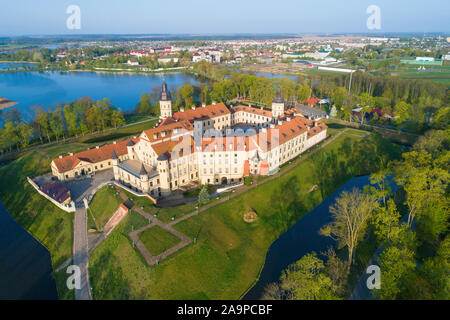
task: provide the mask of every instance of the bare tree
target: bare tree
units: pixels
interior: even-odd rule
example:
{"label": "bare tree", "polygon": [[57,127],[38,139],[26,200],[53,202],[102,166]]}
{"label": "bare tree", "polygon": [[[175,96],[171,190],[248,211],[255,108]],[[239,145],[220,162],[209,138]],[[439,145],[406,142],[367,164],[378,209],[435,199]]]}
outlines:
{"label": "bare tree", "polygon": [[328,236],[337,241],[339,248],[347,247],[348,251],[348,265],[349,269],[354,260],[354,253],[355,249],[365,233],[368,221],[376,206],[376,202],[372,196],[361,192],[359,189],[355,188],[350,192],[342,192],[340,197],[336,199],[335,205],[330,206],[330,211],[333,215],[333,221],[321,229],[319,233],[325,236]]}

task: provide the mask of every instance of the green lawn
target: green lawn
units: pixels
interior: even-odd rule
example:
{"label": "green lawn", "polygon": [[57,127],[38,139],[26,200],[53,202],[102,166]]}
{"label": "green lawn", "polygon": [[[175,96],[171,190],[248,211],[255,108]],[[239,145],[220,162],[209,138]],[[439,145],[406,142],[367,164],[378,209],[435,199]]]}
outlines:
{"label": "green lawn", "polygon": [[143,123],[133,125],[105,132],[86,136],[78,139],[78,142],[85,143],[102,143],[109,142],[115,140],[119,141],[133,136],[137,136],[141,134],[143,130],[151,129],[157,122],[157,120],[154,120]]}
{"label": "green lawn", "polygon": [[88,149],[88,145],[80,144],[67,144],[65,145],[58,145],[51,147],[48,148],[43,151],[46,154],[51,158],[49,159],[53,159],[59,156],[60,154],[63,155],[67,153],[72,152],[74,153],[83,151]]}
{"label": "green lawn", "polygon": [[[14,161],[0,169],[0,199],[6,207],[13,218],[27,230],[46,247],[50,252],[54,269],[60,265],[72,255],[73,229],[73,213],[68,213],[58,208],[49,201],[42,197],[38,193],[26,180],[27,176],[33,177],[44,173],[50,171],[50,160],[35,151],[33,151]],[[66,287],[56,279],[58,282],[58,291],[61,298],[70,298],[71,296],[67,291]]]}
{"label": "green lawn", "polygon": [[102,283],[102,286],[93,286],[93,299],[137,299],[144,298],[143,291],[146,291],[140,285],[132,286],[127,277],[140,278],[144,283],[150,280],[150,270],[141,256],[128,237],[128,233],[132,231],[140,228],[148,224],[147,220],[131,209],[128,214],[100,246],[96,248],[90,257],[89,268],[90,283]]}
{"label": "green lawn", "polygon": [[[363,139],[358,137],[343,135],[324,149],[277,178],[226,202],[209,209],[174,226],[174,228],[197,241],[154,266],[148,267],[133,247],[126,235],[118,230],[94,251],[90,263],[90,279],[95,299],[239,299],[255,281],[264,262],[266,252],[273,241],[305,214],[312,209],[351,177],[376,170],[380,162],[400,157],[400,148],[374,134]],[[320,190],[308,194],[312,186],[320,183],[319,179],[323,178],[318,169],[318,163],[325,154],[331,156],[324,161],[328,174],[328,183]],[[254,210],[260,219],[250,224],[243,222],[243,214],[250,209]],[[295,192],[295,196],[286,199],[286,196]],[[111,284],[111,279],[120,286]]]}
{"label": "green lawn", "polygon": [[362,137],[366,135],[368,132],[366,131],[354,129],[349,129],[345,132],[347,133],[360,136]]}
{"label": "green lawn", "polygon": [[112,185],[108,185],[103,187],[95,193],[94,197],[92,201],[89,206],[89,228],[93,228],[97,229],[96,226],[100,229],[102,229],[118,208],[123,201],[117,193],[116,189]]}
{"label": "green lawn", "polygon": [[137,235],[143,243],[152,256],[157,256],[179,243],[181,240],[175,236],[158,226],[154,226]]}
{"label": "green lawn", "polygon": [[198,205],[197,202],[187,204],[179,206],[168,208],[158,208],[154,205],[152,201],[146,197],[138,197],[124,190],[122,191],[132,200],[135,205],[143,210],[147,213],[151,215],[157,214],[157,218],[161,221],[165,223],[171,222],[173,217],[175,220],[181,217],[194,211],[196,206]]}

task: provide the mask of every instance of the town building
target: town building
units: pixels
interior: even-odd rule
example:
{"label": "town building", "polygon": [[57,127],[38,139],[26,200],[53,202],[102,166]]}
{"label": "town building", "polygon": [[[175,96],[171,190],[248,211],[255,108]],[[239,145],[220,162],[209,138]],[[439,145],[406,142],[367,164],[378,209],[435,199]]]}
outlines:
{"label": "town building", "polygon": [[327,127],[325,123],[308,119],[296,108],[285,109],[285,104],[279,88],[272,103],[272,109],[241,105],[228,107],[223,103],[214,103],[172,113],[171,95],[164,80],[160,95],[161,120],[158,125],[142,132],[138,137],[54,159],[51,164],[52,172],[59,180],[68,180],[85,176],[103,170],[113,170],[115,181],[125,186],[156,198],[170,195],[172,191],[189,188],[193,183],[208,184],[230,184],[242,182],[244,177],[252,175],[271,175],[277,172],[280,166],[291,160],[326,138]]}

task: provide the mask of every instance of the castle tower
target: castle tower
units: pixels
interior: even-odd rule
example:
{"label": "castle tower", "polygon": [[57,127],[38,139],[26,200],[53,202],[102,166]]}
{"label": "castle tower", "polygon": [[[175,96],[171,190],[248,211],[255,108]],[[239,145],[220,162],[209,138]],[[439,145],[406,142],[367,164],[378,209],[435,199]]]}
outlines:
{"label": "castle tower", "polygon": [[278,118],[284,114],[284,102],[283,97],[282,97],[280,88],[278,88],[277,91],[276,95],[272,103],[272,110],[273,118]]}
{"label": "castle tower", "polygon": [[119,181],[120,179],[119,169],[118,168],[119,160],[114,150],[112,153],[112,158],[111,156],[112,161],[114,177],[114,180]]}
{"label": "castle tower", "polygon": [[141,166],[139,174],[141,182],[141,191],[144,193],[148,193],[149,189],[148,176],[148,174],[143,164],[141,162]]}
{"label": "castle tower", "polygon": [[171,95],[168,89],[167,90],[167,85],[165,81],[163,81],[159,102],[160,104],[160,119],[162,119],[163,120],[167,118],[172,117],[172,110]]}
{"label": "castle tower", "polygon": [[164,196],[169,195],[171,192],[169,174],[169,159],[167,155],[163,154],[161,154],[157,159],[158,162],[157,169],[159,173],[160,181],[160,185],[161,195]]}

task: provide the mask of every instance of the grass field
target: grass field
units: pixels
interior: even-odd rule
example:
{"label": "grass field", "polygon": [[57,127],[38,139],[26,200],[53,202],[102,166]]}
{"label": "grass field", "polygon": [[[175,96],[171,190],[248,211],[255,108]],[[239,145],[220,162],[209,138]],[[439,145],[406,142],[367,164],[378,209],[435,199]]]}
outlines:
{"label": "grass field", "polygon": [[[137,213],[132,210],[128,214],[101,245],[94,251],[90,258],[89,276],[91,281],[100,282],[103,284],[101,288],[93,288],[93,299],[115,299],[142,298],[145,296],[140,294],[141,288],[131,288],[125,274],[130,274],[134,277],[140,278],[145,282],[149,280],[148,272],[143,272],[145,269],[145,261],[133,247],[132,243],[127,236],[129,232],[140,228],[148,224],[147,220]],[[114,266],[115,273],[106,273],[101,269],[105,266]]]}
{"label": "grass field", "polygon": [[431,81],[440,83],[448,85],[450,84],[450,70],[446,69],[442,69],[442,72],[428,72],[410,71],[406,71],[396,72],[395,75],[406,79],[421,80]]}
{"label": "grass field", "polygon": [[[113,186],[108,185],[103,187],[95,193],[94,197],[92,201],[89,206],[89,215],[90,219],[89,228],[93,228],[97,229],[97,227],[101,230],[112,216],[118,208],[123,201],[117,193],[117,192]],[[91,213],[94,218],[96,222],[92,221]]]}
{"label": "grass field", "polygon": [[[197,238],[196,242],[184,248],[155,266],[148,267],[121,229],[113,231],[112,235],[93,252],[90,263],[90,277],[95,299],[239,299],[257,278],[264,261],[266,252],[271,244],[276,239],[299,219],[354,175],[365,174],[376,169],[380,162],[399,157],[400,153],[399,147],[375,135],[364,138],[343,135],[319,152],[278,178],[257,187],[226,202],[209,209],[174,226],[179,231],[191,238]],[[318,164],[325,155],[331,156],[323,162],[329,174],[326,186],[321,190],[309,193],[312,186],[319,184]],[[243,222],[243,214],[250,209],[254,210],[260,219],[250,224]],[[119,285],[111,286],[112,280]]]}
{"label": "grass field", "polygon": [[[49,171],[50,160],[35,151],[33,151],[1,168],[0,171],[0,199],[6,207],[13,218],[27,230],[47,248],[51,254],[53,267],[56,268],[72,255],[73,229],[73,214],[63,211],[41,196],[38,193],[26,180],[27,175],[32,177]],[[70,298],[71,294],[66,291],[66,287],[61,282],[57,282],[59,294],[61,298],[65,297]]]}
{"label": "grass field", "polygon": [[175,236],[158,226],[154,226],[137,235],[145,246],[152,256],[157,256],[179,243],[181,240]]}
{"label": "grass field", "polygon": [[175,220],[185,215],[194,211],[196,206],[197,206],[197,202],[187,204],[179,206],[167,208],[158,208],[146,197],[138,197],[124,190],[122,191],[132,200],[135,205],[151,215],[157,214],[157,218],[161,221],[165,223],[171,222],[173,217]]}
{"label": "grass field", "polygon": [[101,133],[90,135],[77,139],[78,142],[91,144],[94,143],[103,143],[110,142],[114,140],[123,140],[131,137],[135,135],[137,136],[141,134],[143,130],[147,130],[154,126],[157,122],[157,119],[152,121],[148,121],[143,123],[135,124],[130,126],[124,127]]}

